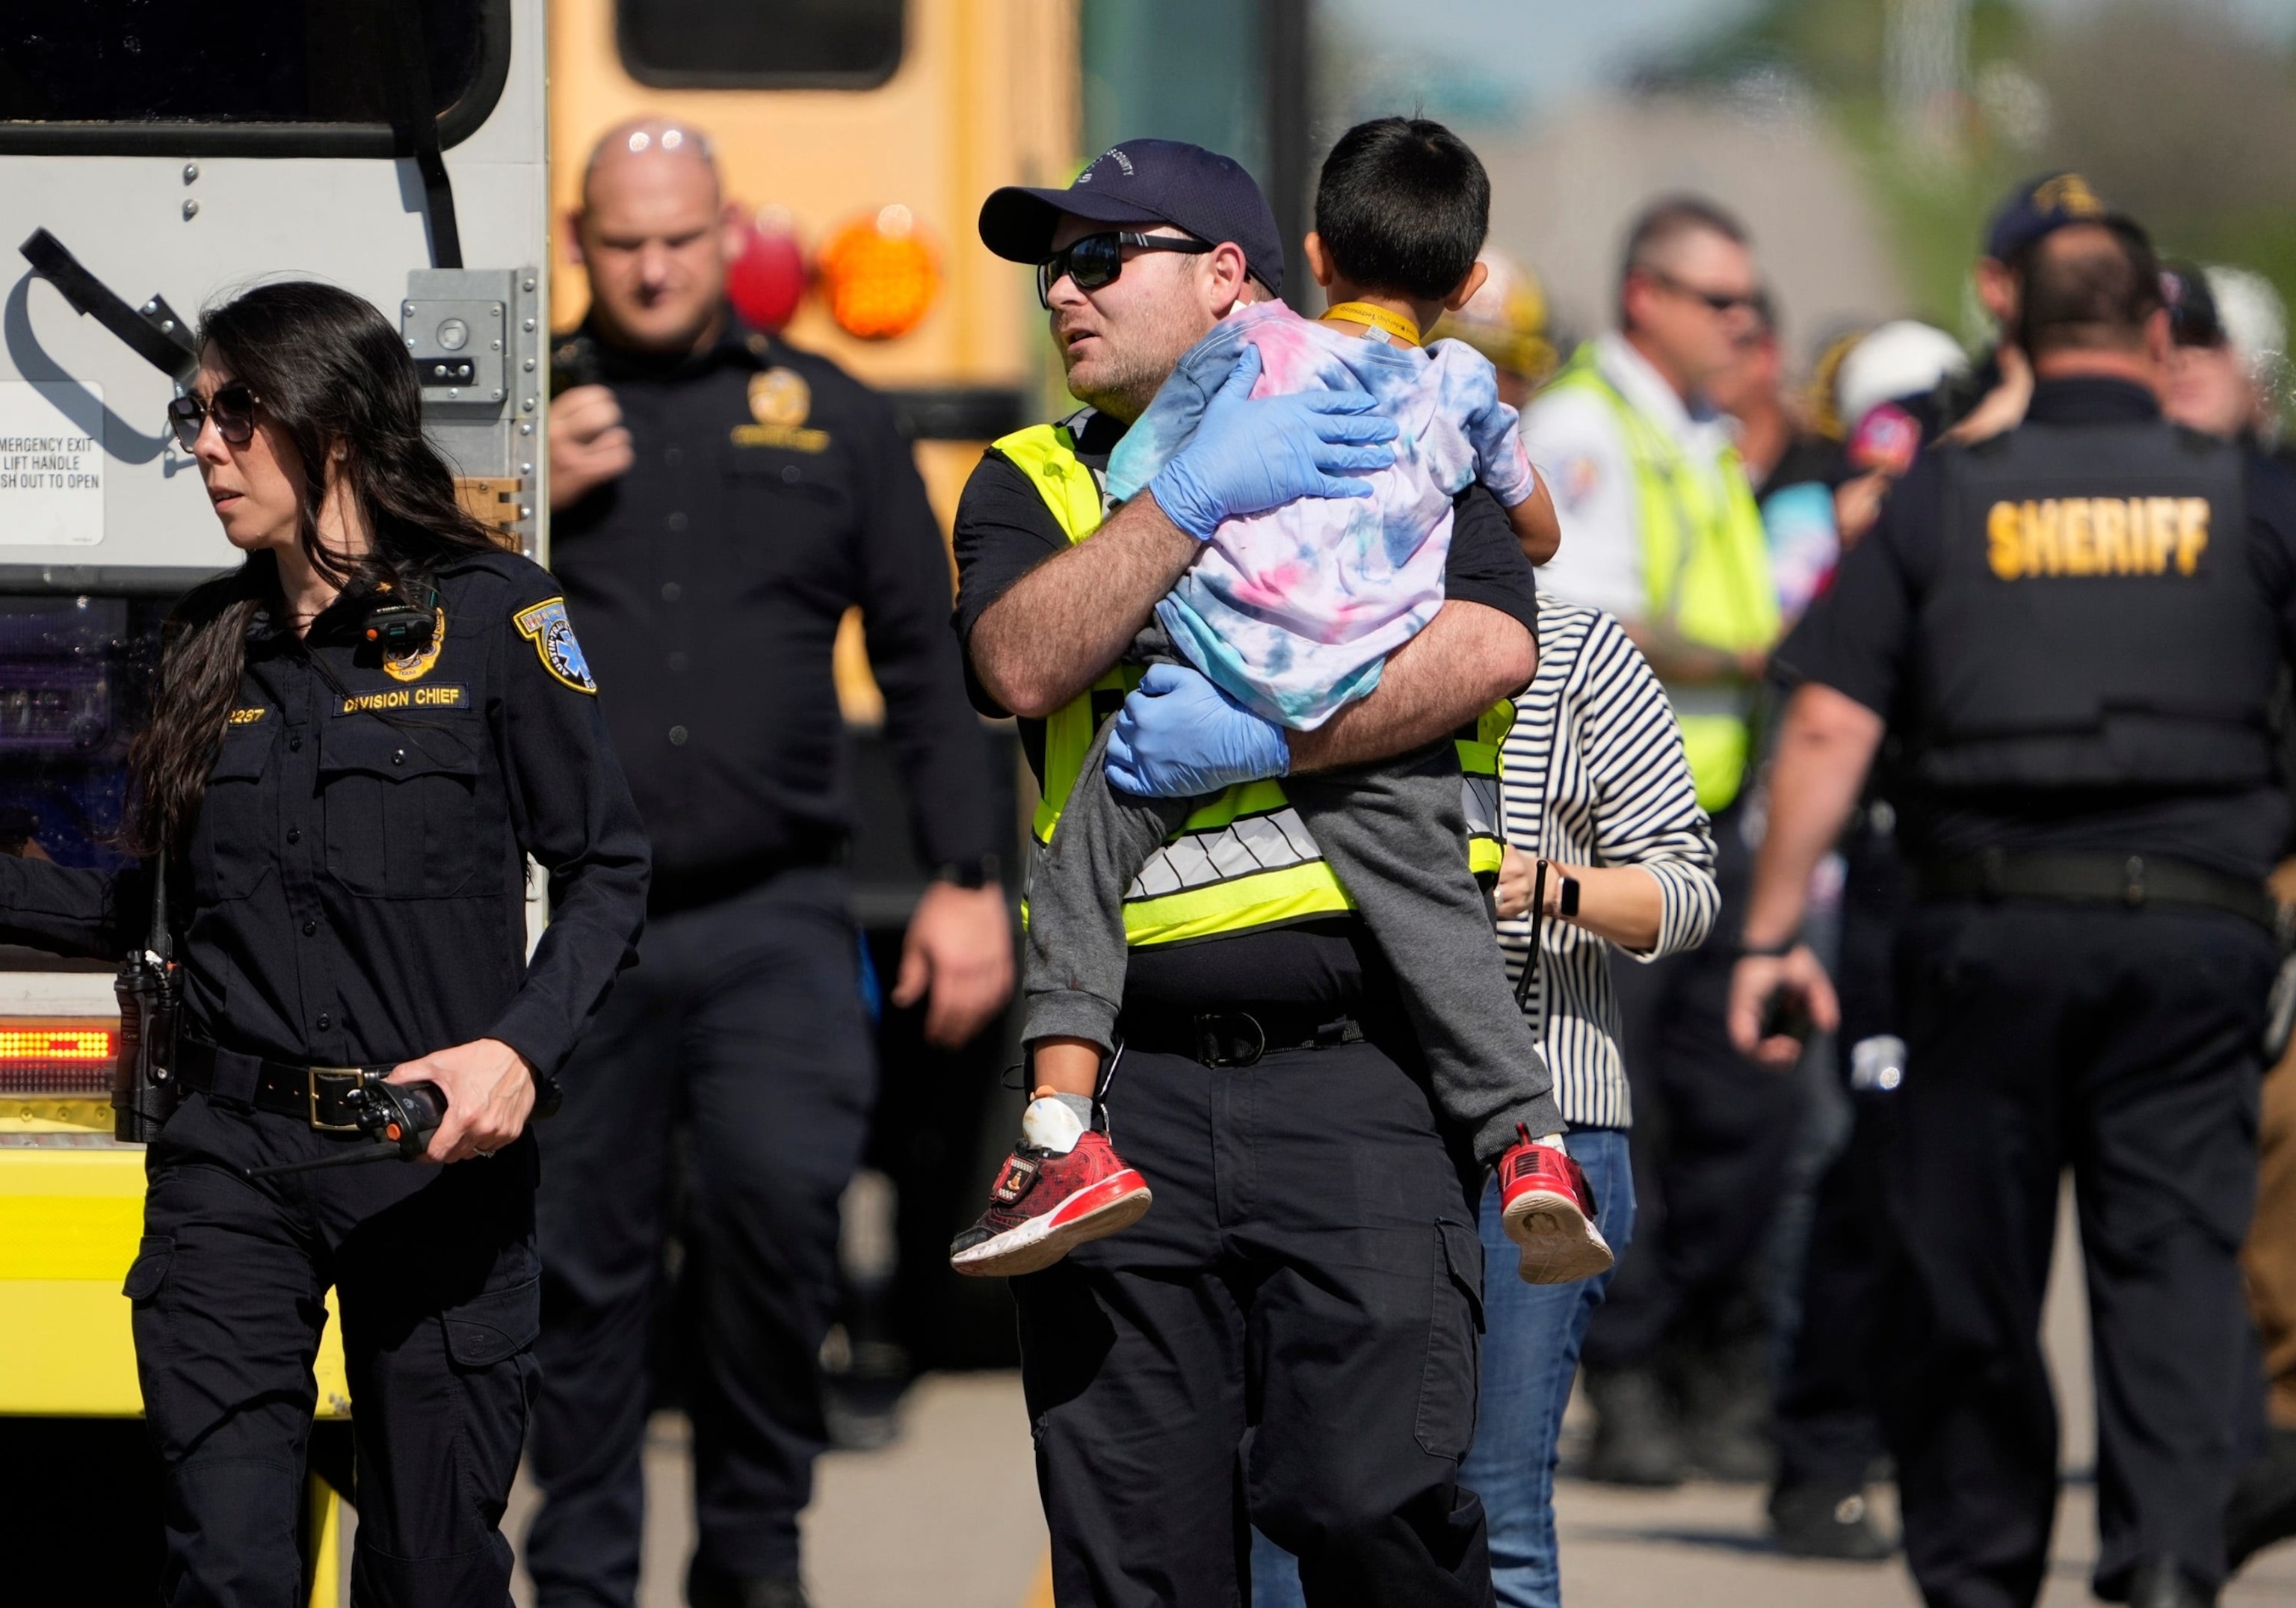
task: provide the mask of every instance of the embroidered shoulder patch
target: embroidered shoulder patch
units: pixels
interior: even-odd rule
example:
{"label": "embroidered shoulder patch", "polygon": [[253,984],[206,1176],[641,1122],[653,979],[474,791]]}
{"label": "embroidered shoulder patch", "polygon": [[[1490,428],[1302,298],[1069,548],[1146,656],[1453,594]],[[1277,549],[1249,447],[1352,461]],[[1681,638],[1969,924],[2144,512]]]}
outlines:
{"label": "embroidered shoulder patch", "polygon": [[544,667],[557,679],[576,690],[593,694],[598,690],[571,628],[562,597],[554,597],[517,612],[512,620],[522,636],[534,643]]}
{"label": "embroidered shoulder patch", "polygon": [[1598,488],[1601,481],[1601,469],[1592,455],[1577,455],[1565,462],[1559,488],[1564,505],[1576,511]]}

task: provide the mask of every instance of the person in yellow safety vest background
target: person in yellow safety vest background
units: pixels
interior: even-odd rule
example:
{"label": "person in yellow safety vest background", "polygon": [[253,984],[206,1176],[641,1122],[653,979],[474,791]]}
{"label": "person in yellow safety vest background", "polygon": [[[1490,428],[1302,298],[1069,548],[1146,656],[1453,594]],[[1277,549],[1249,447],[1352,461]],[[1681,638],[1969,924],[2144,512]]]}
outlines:
{"label": "person in yellow safety vest background", "polygon": [[[1749,858],[1739,803],[1751,759],[1749,713],[1781,620],[1762,522],[1726,419],[1702,394],[1759,332],[1760,283],[1745,229],[1715,204],[1677,196],[1648,206],[1628,233],[1618,287],[1619,329],[1582,346],[1523,414],[1525,447],[1554,489],[1563,535],[1561,553],[1539,575],[1543,590],[1614,613],[1659,674],[1676,712],[1700,803],[1714,818],[1724,933],[1742,900]],[[1774,1217],[1802,1103],[1799,1083],[1752,1067],[1730,1047],[1724,1019],[1731,955],[1707,948],[1650,964],[1615,964],[1635,1119],[1635,1168],[1641,1229],[1587,1334],[1584,1356],[1598,1425],[1589,1471],[1595,1479],[1669,1486],[1692,1469],[1725,1478],[1759,1479],[1767,1474],[1765,1337],[1748,1273]]]}

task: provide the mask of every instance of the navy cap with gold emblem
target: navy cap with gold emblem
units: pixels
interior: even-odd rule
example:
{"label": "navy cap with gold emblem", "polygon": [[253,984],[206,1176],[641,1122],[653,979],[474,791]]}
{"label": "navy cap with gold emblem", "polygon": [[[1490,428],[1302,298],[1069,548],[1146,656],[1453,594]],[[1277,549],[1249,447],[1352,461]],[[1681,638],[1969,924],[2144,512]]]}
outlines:
{"label": "navy cap with gold emblem", "polygon": [[1030,265],[1045,261],[1062,214],[1117,226],[1168,224],[1210,243],[1233,242],[1243,251],[1250,274],[1275,293],[1282,292],[1285,262],[1281,234],[1265,196],[1248,171],[1232,159],[1193,144],[1159,139],[1126,140],[1100,154],[1066,188],[1004,186],[988,195],[978,217],[980,236],[992,253]]}
{"label": "navy cap with gold emblem", "polygon": [[1993,215],[1987,232],[1985,255],[2005,263],[2058,228],[2078,224],[2097,224],[2143,234],[2133,219],[2107,207],[2079,172],[2062,171],[2027,180],[2009,195]]}

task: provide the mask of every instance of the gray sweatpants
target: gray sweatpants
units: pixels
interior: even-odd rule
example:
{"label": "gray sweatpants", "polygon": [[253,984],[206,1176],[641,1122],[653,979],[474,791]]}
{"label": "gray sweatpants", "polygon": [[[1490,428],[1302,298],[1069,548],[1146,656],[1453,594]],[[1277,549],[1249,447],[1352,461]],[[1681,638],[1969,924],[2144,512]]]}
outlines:
{"label": "gray sweatpants", "polygon": [[[1375,767],[1286,777],[1283,790],[1357,908],[1396,977],[1443,1118],[1472,1138],[1477,1157],[1488,1165],[1518,1139],[1518,1122],[1535,1138],[1563,1128],[1548,1069],[1513,997],[1484,896],[1468,866],[1461,776],[1453,743],[1447,740]],[[1110,786],[1102,767],[1112,720],[1102,724],[1049,843],[1037,853],[1029,885],[1024,1040],[1070,1036],[1111,1048],[1128,968],[1121,909],[1125,893],[1150,856],[1197,806],[1191,799],[1142,799]]]}

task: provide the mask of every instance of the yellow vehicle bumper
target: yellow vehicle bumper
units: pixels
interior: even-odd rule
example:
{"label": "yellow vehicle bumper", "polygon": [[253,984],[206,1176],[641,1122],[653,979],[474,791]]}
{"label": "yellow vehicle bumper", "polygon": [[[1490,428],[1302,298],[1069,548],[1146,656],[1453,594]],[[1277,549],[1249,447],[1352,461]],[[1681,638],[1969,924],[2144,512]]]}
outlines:
{"label": "yellow vehicle bumper", "polygon": [[[0,1144],[0,1414],[64,1418],[137,1416],[142,1409],[130,1325],[130,1304],[120,1290],[141,1239],[144,1181],[144,1152],[57,1133],[67,1125],[41,1121],[45,1143]],[[310,1483],[314,1608],[340,1600],[342,1505],[331,1489],[315,1477]],[[349,1407],[333,1292],[329,1292],[329,1323],[316,1363],[320,1418],[347,1418]],[[0,1137],[19,1123],[0,1119]]]}
{"label": "yellow vehicle bumper", "polygon": [[[144,1183],[144,1152],[131,1147],[0,1146],[0,1414],[67,1416],[136,1415],[142,1411],[130,1328],[130,1304],[120,1290],[141,1239]],[[348,1416],[349,1403],[336,1321],[329,1321],[316,1365],[321,1418]],[[334,1295],[329,1292],[329,1318],[336,1318]]]}

